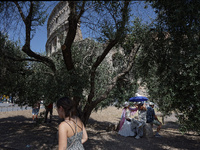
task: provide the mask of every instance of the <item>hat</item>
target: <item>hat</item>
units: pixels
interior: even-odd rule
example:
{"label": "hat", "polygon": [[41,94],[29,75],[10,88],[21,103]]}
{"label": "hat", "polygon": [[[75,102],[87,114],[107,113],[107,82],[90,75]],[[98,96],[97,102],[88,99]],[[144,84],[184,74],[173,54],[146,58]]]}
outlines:
{"label": "hat", "polygon": [[149,105],[154,105],[154,103],[152,102],[150,102]]}
{"label": "hat", "polygon": [[137,105],[141,105],[141,106],[145,103],[143,101],[141,102],[137,102]]}
{"label": "hat", "polygon": [[125,102],[124,104],[124,108],[125,107],[129,106],[129,102]]}
{"label": "hat", "polygon": [[138,93],[136,93],[135,96],[143,96]]}

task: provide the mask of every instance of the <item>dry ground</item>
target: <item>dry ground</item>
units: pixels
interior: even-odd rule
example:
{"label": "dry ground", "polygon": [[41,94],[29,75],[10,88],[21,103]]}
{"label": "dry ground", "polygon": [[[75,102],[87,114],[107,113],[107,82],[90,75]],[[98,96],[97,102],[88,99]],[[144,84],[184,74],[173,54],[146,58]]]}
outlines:
{"label": "dry ground", "polygon": [[[110,124],[117,124],[120,119],[122,110],[114,107],[107,107],[109,108],[97,112],[93,112],[90,118],[89,123],[87,126],[87,130],[89,138],[87,142],[84,144],[85,150],[129,150],[131,149],[136,150],[186,150],[200,150],[200,136],[190,133],[182,135],[178,130],[178,126],[176,122],[176,118],[172,116],[165,118],[165,122],[160,133],[163,136],[160,138],[154,138],[156,137],[148,138],[145,137],[137,140],[133,137],[122,137],[116,133],[118,132],[111,130]],[[31,110],[18,111],[8,112],[0,112],[0,149],[3,150],[57,150],[57,128],[60,121],[57,114],[56,110],[54,108],[53,116],[53,120],[51,124],[50,123],[46,124],[42,123],[42,117],[39,118],[39,123],[37,124],[31,123]],[[40,110],[41,113],[44,109]],[[154,127],[154,131],[156,130]]]}

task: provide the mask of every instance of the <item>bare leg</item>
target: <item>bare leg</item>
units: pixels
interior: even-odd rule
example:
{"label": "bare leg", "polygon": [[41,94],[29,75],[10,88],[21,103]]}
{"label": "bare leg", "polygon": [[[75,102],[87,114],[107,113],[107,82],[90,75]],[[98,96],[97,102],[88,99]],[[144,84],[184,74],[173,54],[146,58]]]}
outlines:
{"label": "bare leg", "polygon": [[162,124],[160,124],[157,128],[157,132],[159,132],[161,128]]}
{"label": "bare leg", "polygon": [[52,110],[51,108],[50,113],[50,121],[49,121],[51,124],[52,118],[53,108]]}
{"label": "bare leg", "polygon": [[48,115],[48,110],[46,108],[45,117],[45,121],[44,121],[46,124]]}

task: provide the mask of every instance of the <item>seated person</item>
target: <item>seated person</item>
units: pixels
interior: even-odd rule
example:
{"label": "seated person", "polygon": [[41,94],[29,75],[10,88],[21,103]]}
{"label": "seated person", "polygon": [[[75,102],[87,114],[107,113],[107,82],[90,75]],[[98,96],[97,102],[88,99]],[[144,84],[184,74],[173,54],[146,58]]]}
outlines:
{"label": "seated person", "polygon": [[145,129],[143,129],[146,123],[146,110],[147,110],[145,105],[144,102],[138,102],[136,103],[136,107],[138,110],[138,120],[132,119],[131,128],[134,132],[135,129],[136,137],[134,138],[138,139],[142,137],[143,135],[143,130]]}
{"label": "seated person", "polygon": [[118,133],[119,134],[122,136],[126,136],[124,137],[131,136],[135,136],[135,132],[131,130],[131,123],[132,117],[131,119],[131,114],[133,115],[137,110],[137,108],[131,108],[130,109],[129,104],[130,103],[126,102],[125,101],[124,106],[120,122],[120,125]]}
{"label": "seated person", "polygon": [[155,137],[161,137],[159,134],[159,132],[162,126],[162,124],[158,119],[155,113],[154,108],[154,104],[155,103],[151,102],[149,103],[149,107],[147,107],[147,113],[146,117],[147,119],[147,123],[150,123],[153,128],[153,124],[157,126],[157,131],[155,135]]}

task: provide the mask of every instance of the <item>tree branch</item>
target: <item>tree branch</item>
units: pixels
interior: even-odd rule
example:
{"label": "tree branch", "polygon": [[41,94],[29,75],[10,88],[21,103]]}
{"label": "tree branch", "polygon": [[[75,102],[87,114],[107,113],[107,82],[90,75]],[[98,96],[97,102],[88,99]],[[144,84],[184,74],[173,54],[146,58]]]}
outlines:
{"label": "tree branch", "polygon": [[128,65],[126,69],[122,72],[118,74],[118,75],[114,77],[111,83],[108,87],[104,93],[105,94],[101,94],[101,96],[97,96],[98,98],[94,101],[92,103],[93,107],[95,104],[95,106],[102,101],[107,98],[107,97],[110,92],[115,86],[118,80],[122,77],[126,75],[131,69],[132,68],[135,61],[135,60],[137,53],[139,50],[141,46],[142,45],[139,45],[136,50],[136,52],[133,48],[130,54],[129,60],[133,60],[129,63],[128,64]]}
{"label": "tree branch", "polygon": [[119,41],[121,36],[124,31],[126,22],[127,22],[126,15],[127,17],[127,11],[129,3],[129,1],[125,1],[124,4],[124,8],[122,13],[122,17],[121,26],[119,30],[117,30],[116,36],[114,40],[110,40],[110,41],[107,46],[104,50],[101,56],[98,57],[96,61],[93,65],[91,70],[90,83],[91,89],[88,97],[88,101],[89,103],[91,102],[93,97],[94,97],[95,86],[95,82],[96,70],[98,66],[99,66],[106,56],[110,51]]}
{"label": "tree branch", "polygon": [[25,23],[26,18],[25,17],[20,6],[19,7],[18,1],[13,1],[17,7],[23,21]]}
{"label": "tree branch", "polygon": [[55,65],[52,60],[47,57],[41,56],[33,52],[30,48],[30,44],[31,38],[30,39],[31,31],[32,22],[33,14],[33,6],[34,4],[31,0],[31,3],[28,16],[25,19],[25,17],[21,9],[21,8],[17,2],[18,1],[13,1],[17,7],[22,18],[22,19],[24,22],[26,30],[26,37],[24,46],[22,47],[22,51],[26,53],[27,55],[36,59],[41,62],[43,62],[43,63],[51,68],[54,73],[56,70],[56,69]]}
{"label": "tree branch", "polygon": [[78,15],[77,19],[79,20],[81,16],[82,16],[85,11],[85,9],[84,11],[86,1],[83,1],[83,2],[80,13]]}
{"label": "tree branch", "polygon": [[5,55],[4,57],[14,61],[20,61],[18,62],[29,61],[39,61],[37,59],[25,58],[16,58]]}
{"label": "tree branch", "polygon": [[79,15],[76,14],[76,5],[74,1],[69,1],[69,5],[70,11],[69,18],[68,16],[69,26],[67,36],[65,40],[64,46],[63,44],[62,47],[62,52],[63,56],[67,69],[67,70],[71,70],[75,67],[74,66],[72,58],[71,51],[72,44],[75,38],[77,29],[77,26],[79,19],[84,12],[84,9],[85,3],[84,1]]}

